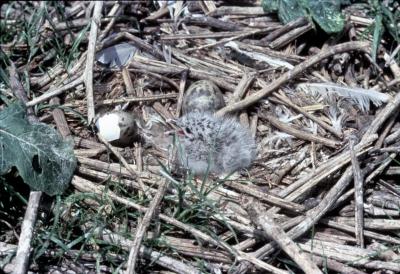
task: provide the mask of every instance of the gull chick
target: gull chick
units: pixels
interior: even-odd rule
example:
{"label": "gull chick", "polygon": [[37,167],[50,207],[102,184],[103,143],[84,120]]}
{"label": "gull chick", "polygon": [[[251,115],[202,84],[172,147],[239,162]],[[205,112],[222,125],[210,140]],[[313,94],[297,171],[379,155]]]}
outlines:
{"label": "gull chick", "polygon": [[249,167],[256,156],[256,146],[255,141],[250,132],[233,118],[225,117],[217,117],[210,113],[191,112],[176,120],[176,125],[178,129],[176,130],[177,158],[177,162],[180,168],[190,169],[195,174],[205,174],[208,172],[218,175],[231,173],[240,169]]}

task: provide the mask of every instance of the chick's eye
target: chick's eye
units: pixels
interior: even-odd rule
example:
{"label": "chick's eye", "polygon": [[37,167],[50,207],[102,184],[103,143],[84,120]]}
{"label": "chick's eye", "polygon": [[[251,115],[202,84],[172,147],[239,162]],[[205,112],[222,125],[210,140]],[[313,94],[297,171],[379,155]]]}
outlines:
{"label": "chick's eye", "polygon": [[192,133],[190,129],[187,127],[185,129],[186,133],[191,134]]}

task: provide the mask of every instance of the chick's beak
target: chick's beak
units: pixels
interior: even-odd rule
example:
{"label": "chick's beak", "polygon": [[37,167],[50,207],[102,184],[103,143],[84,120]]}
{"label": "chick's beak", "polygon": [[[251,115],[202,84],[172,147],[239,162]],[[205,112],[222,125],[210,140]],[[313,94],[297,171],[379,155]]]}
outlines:
{"label": "chick's beak", "polygon": [[175,119],[167,119],[166,121],[168,126],[172,129],[171,130],[165,131],[164,134],[167,135],[173,135],[175,133],[180,136],[183,136],[185,133],[183,129],[179,126],[178,127],[177,123]]}

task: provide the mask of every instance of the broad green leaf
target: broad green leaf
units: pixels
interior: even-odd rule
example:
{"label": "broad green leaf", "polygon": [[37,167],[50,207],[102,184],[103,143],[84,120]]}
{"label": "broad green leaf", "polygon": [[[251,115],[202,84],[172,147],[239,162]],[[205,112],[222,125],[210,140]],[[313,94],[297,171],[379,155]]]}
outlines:
{"label": "broad green leaf", "polygon": [[311,15],[315,22],[327,33],[336,33],[342,31],[345,23],[345,19],[340,9],[340,1],[332,0],[310,0],[306,1]]}
{"label": "broad green leaf", "polygon": [[41,123],[30,124],[26,118],[26,109],[19,103],[14,103],[9,106],[0,112],[0,175],[7,173],[12,167],[16,167],[23,180],[27,184],[33,189],[45,192],[49,195],[61,194],[68,186],[76,166],[76,159],[73,153],[73,143],[64,141],[57,131],[48,125]]}
{"label": "broad green leaf", "polygon": [[294,0],[280,0],[279,2],[279,6],[278,15],[280,20],[285,24],[286,24],[300,17],[308,16],[306,12],[303,8],[300,3],[300,1]]}
{"label": "broad green leaf", "polygon": [[261,3],[261,5],[262,7],[265,12],[269,12],[278,11],[279,5],[279,1],[281,0],[262,0]]}
{"label": "broad green leaf", "polygon": [[344,27],[345,21],[344,15],[341,12],[341,5],[349,3],[349,0],[278,0],[262,0],[261,4],[265,12],[277,11],[279,18],[282,23],[286,24],[300,17],[305,17],[312,18],[326,33],[336,33],[342,31]]}

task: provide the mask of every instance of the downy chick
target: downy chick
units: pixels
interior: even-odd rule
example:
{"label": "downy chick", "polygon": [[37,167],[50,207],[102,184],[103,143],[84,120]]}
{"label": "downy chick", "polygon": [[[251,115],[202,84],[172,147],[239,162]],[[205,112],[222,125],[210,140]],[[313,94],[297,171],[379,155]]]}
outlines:
{"label": "downy chick", "polygon": [[181,168],[189,169],[195,174],[204,174],[208,172],[213,173],[217,175],[231,173],[243,168],[249,167],[256,156],[256,145],[251,133],[233,118],[227,117],[216,117],[211,113],[190,112],[177,120],[176,123],[178,130],[176,130],[177,158],[177,162]]}

